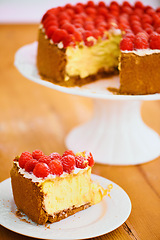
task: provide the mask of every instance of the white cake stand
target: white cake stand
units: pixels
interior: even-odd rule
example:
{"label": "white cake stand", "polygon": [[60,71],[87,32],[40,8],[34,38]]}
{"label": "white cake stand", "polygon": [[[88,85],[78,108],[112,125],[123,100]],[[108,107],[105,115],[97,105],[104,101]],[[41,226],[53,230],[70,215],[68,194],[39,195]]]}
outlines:
{"label": "white cake stand", "polygon": [[116,165],[133,165],[145,163],[154,159],[160,155],[160,136],[142,121],[140,110],[142,101],[151,100],[160,100],[160,94],[128,96],[124,95],[115,95],[108,91],[106,87],[118,87],[119,81],[118,77],[115,77],[109,80],[102,80],[80,87],[67,88],[59,86],[43,80],[42,81],[37,72],[36,63],[37,42],[25,46],[18,50],[15,56],[15,65],[22,75],[31,80],[47,87],[63,92],[76,95],[88,97],[93,99],[94,106],[94,110],[92,119],[86,123],[73,129],[66,138],[66,144],[67,148],[71,149],[75,152],[87,150],[92,152],[97,163]]}

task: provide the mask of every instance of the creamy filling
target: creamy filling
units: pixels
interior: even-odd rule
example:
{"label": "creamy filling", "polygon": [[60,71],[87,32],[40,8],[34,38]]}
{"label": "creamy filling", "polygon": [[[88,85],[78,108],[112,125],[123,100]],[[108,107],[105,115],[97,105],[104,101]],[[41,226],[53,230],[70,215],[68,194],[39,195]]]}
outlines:
{"label": "creamy filling", "polygon": [[120,54],[119,44],[121,37],[121,35],[115,33],[108,32],[107,35],[107,39],[102,40],[102,39],[97,40],[97,41],[93,46],[89,47],[83,44],[72,47],[69,46],[66,51],[67,60],[66,69],[66,80],[68,80],[70,76],[71,77],[75,76],[79,76],[82,78],[88,77],[87,76],[96,74],[99,70],[104,69],[102,70],[108,71],[118,66],[118,58]]}
{"label": "creamy filling", "polygon": [[55,180],[47,180],[41,184],[41,187],[44,194],[44,209],[46,210],[48,214],[52,215],[57,212],[61,211],[65,209],[72,208],[73,206],[78,207],[87,203],[91,203],[92,199],[91,188],[91,183],[90,179],[91,169],[89,169],[85,172],[81,172],[73,177],[69,175],[63,179],[61,178]]}

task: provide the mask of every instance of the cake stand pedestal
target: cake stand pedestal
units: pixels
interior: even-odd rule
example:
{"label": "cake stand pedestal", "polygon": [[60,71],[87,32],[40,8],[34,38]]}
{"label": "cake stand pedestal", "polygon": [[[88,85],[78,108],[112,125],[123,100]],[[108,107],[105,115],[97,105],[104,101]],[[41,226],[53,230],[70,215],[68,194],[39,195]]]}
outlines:
{"label": "cake stand pedestal", "polygon": [[115,95],[108,91],[108,87],[115,88],[119,88],[119,78],[117,77],[108,80],[102,80],[80,87],[67,88],[53,84],[40,78],[37,72],[36,64],[37,46],[37,42],[34,42],[19,49],[15,56],[15,65],[22,75],[34,82],[59,91],[71,94],[92,98],[94,102],[94,111],[92,119],[88,122],[72,130],[66,138],[66,144],[67,148],[71,149],[75,152],[86,150],[92,152],[94,156],[95,162],[104,164],[119,165],[134,165],[148,162],[160,156],[160,136],[154,131],[147,126],[145,124],[142,120],[140,110],[142,101],[147,100],[160,100],[160,94],[128,96],[122,95]]}
{"label": "cake stand pedestal", "polygon": [[105,164],[118,165],[132,165],[144,163],[149,161],[159,156],[160,154],[160,138],[157,133],[144,124],[141,117],[141,101],[124,101],[126,100],[119,101],[96,99],[94,101],[94,110],[92,119],[86,123],[72,130],[69,134],[66,139],[66,144],[67,148],[71,149],[75,152],[86,150],[92,152],[96,162]]}

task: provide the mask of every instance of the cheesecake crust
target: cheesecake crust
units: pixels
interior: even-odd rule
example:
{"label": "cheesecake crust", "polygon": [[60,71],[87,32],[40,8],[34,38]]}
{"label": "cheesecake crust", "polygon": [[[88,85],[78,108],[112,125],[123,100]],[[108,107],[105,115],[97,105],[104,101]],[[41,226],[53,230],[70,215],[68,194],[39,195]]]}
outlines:
{"label": "cheesecake crust", "polygon": [[120,88],[118,92],[120,94],[139,95],[160,93],[160,69],[159,65],[160,61],[160,54],[158,53],[149,54],[149,55],[140,56],[136,54],[132,53],[127,53],[121,52],[120,63]]}

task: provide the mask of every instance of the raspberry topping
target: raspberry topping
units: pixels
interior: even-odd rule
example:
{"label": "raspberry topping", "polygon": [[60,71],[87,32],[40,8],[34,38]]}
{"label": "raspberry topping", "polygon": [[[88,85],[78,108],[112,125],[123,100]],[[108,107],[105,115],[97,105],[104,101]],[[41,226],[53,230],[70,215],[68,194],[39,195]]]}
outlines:
{"label": "raspberry topping", "polygon": [[33,174],[37,177],[42,178],[44,178],[48,176],[50,172],[50,170],[47,164],[42,162],[40,162],[36,164],[33,170]]}
{"label": "raspberry topping", "polygon": [[[150,35],[154,32],[160,33],[160,8],[154,9],[152,7],[148,6],[145,7],[141,1],[137,1],[133,6],[125,0],[121,5],[115,1],[111,1],[111,3],[107,5],[102,0],[97,4],[92,1],[88,1],[87,3],[78,3],[75,5],[67,4],[63,7],[52,8],[45,13],[41,21],[46,35],[56,44],[62,42],[64,48],[71,46],[75,47],[77,43],[81,42],[85,45],[89,47],[93,46],[99,38],[105,38],[106,32],[111,29],[121,29],[122,34],[127,33],[129,29],[135,35],[143,31]],[[146,39],[140,37],[136,37],[134,41],[128,40],[128,38],[121,42],[120,49],[125,50],[142,49],[147,47]],[[151,43],[152,48],[157,49],[157,44],[159,47],[159,44]],[[133,42],[136,45],[134,49]],[[150,46],[149,42],[147,46]]]}
{"label": "raspberry topping", "polygon": [[50,174],[56,175],[60,176],[63,172],[64,171],[70,174],[75,168],[75,167],[83,169],[87,167],[88,166],[92,167],[94,164],[94,162],[92,154],[90,153],[87,155],[85,151],[83,152],[79,152],[75,155],[72,150],[67,150],[63,153],[62,157],[59,153],[55,152],[52,152],[49,156],[45,155],[44,154],[41,150],[36,149],[31,153],[27,151],[22,153],[20,157],[15,157],[14,162],[18,162],[19,160],[19,165],[20,167],[25,169],[26,172],[31,173],[32,173],[37,177],[45,178],[46,177]]}
{"label": "raspberry topping", "polygon": [[61,161],[63,166],[63,170],[68,173],[69,173],[73,172],[71,171],[74,170],[75,166],[75,157],[72,155],[65,155],[67,156],[63,156]]}
{"label": "raspberry topping", "polygon": [[25,168],[24,167],[27,161],[30,161],[28,160],[32,159],[32,154],[30,152],[26,151],[27,152],[23,152],[20,157],[19,160],[19,165],[21,168]]}
{"label": "raspberry topping", "polygon": [[125,50],[132,51],[134,48],[133,42],[131,38],[126,38],[128,37],[124,38],[123,38],[120,43],[120,48],[121,50]]}
{"label": "raspberry topping", "polygon": [[76,156],[75,159],[76,163],[76,167],[78,168],[82,168],[83,169],[87,167],[88,165],[88,161],[85,157],[81,156]]}
{"label": "raspberry topping", "polygon": [[40,157],[44,155],[44,154],[41,150],[37,149],[32,152],[32,157],[35,159],[39,160]]}
{"label": "raspberry topping", "polygon": [[28,173],[32,172],[35,166],[38,162],[36,159],[31,159],[27,161],[25,165],[25,171],[30,172]]}
{"label": "raspberry topping", "polygon": [[59,175],[59,177],[62,173],[63,175],[63,169],[62,162],[59,160],[52,160],[49,164],[49,166],[51,174],[55,175]]}

